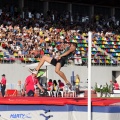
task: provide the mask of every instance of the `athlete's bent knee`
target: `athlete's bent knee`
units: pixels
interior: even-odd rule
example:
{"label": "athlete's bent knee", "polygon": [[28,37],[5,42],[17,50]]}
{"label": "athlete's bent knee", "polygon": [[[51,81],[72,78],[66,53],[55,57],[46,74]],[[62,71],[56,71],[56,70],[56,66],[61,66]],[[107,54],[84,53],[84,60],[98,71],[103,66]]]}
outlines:
{"label": "athlete's bent knee", "polygon": [[47,58],[45,54],[42,58],[43,60],[47,60],[45,59]]}
{"label": "athlete's bent knee", "polygon": [[55,71],[58,75],[59,71],[59,70],[55,69]]}

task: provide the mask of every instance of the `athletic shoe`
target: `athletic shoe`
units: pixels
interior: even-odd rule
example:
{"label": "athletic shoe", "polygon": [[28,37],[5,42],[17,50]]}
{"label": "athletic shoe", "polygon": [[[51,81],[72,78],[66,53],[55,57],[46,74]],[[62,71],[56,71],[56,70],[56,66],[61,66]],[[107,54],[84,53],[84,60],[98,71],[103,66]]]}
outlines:
{"label": "athletic shoe", "polygon": [[66,85],[71,91],[72,87],[71,83],[67,83]]}
{"label": "athletic shoe", "polygon": [[30,69],[29,67],[29,71],[34,74],[37,74],[39,72],[35,69]]}

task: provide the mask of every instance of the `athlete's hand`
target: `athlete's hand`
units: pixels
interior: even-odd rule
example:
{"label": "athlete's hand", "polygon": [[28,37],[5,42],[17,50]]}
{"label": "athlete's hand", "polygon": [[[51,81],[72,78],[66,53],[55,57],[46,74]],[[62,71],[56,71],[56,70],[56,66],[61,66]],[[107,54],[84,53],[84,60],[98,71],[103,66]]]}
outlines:
{"label": "athlete's hand", "polygon": [[44,92],[44,89],[42,87],[41,92]]}
{"label": "athlete's hand", "polygon": [[61,58],[61,56],[57,57],[57,60],[60,60]]}

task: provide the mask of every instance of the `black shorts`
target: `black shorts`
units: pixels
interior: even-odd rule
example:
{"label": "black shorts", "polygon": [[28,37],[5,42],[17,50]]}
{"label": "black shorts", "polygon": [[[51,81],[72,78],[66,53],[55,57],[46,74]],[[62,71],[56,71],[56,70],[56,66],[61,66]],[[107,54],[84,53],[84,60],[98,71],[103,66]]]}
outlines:
{"label": "black shorts", "polygon": [[34,97],[34,91],[30,90],[27,94],[28,97]]}
{"label": "black shorts", "polygon": [[61,65],[61,67],[63,67],[65,63],[66,60],[65,57],[60,58],[62,59],[56,60],[54,57],[51,61],[51,64],[55,66],[56,66],[57,63],[60,63]]}

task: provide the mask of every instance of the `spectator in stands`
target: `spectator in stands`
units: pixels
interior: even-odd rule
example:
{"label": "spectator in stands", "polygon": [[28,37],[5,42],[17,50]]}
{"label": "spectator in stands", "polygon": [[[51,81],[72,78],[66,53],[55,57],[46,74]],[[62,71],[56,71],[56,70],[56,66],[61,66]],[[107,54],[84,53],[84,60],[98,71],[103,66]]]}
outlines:
{"label": "spectator in stands", "polygon": [[25,81],[25,83],[23,87],[23,92],[22,90],[23,93],[21,94],[25,95],[25,90],[27,94],[27,96],[32,97],[33,97],[35,93],[36,86],[36,84],[38,88],[43,92],[44,92],[44,90],[40,85],[36,76],[37,76],[37,74],[33,72],[32,73],[32,74],[27,77]]}
{"label": "spectator in stands", "polygon": [[113,81],[115,82],[111,81],[110,81],[113,85],[113,89],[115,90],[119,90],[120,88],[119,83],[118,85],[117,80]]}
{"label": "spectator in stands", "polygon": [[[87,44],[83,45],[83,41],[87,42],[88,36],[87,34],[89,30],[93,32],[93,36],[94,42],[97,42],[98,40],[115,41],[120,38],[119,37],[120,29],[119,20],[117,25],[116,21],[117,22],[114,16],[112,16],[112,19],[105,19],[102,15],[96,14],[94,18],[95,20],[91,25],[89,18],[80,16],[77,14],[72,16],[72,20],[70,20],[70,14],[67,12],[63,12],[61,15],[58,11],[54,12],[49,12],[52,14],[46,14],[45,19],[43,13],[39,13],[37,12],[33,13],[30,15],[28,15],[28,12],[25,12],[24,17],[17,12],[14,12],[18,11],[15,6],[16,11],[12,12],[3,10],[0,16],[0,43],[3,48],[9,51],[10,55],[15,55],[13,56],[17,58],[20,57],[26,58],[24,59],[20,59],[26,62],[36,62],[36,59],[26,59],[27,58],[40,58],[46,54],[50,55],[51,57],[55,56],[56,57],[60,55],[56,52],[62,50],[61,43],[65,40],[69,41],[71,40],[75,40],[77,39],[81,44],[78,44],[82,53],[82,57],[87,57]],[[76,60],[77,64],[82,64],[78,59]],[[83,64],[86,63],[86,59],[83,59]],[[7,56],[7,61],[11,58]],[[83,20],[81,19],[80,21],[80,18],[84,18]],[[73,17],[76,16],[76,18]]]}
{"label": "spectator in stands", "polygon": [[66,59],[67,61],[69,57],[73,56],[73,55],[75,52],[77,46],[76,43],[70,43],[69,47],[67,46],[64,50],[63,52],[57,59],[49,57],[50,56],[43,56],[37,67],[34,69],[30,69],[29,68],[30,72],[35,72],[37,74],[39,70],[44,63],[45,61],[55,66],[55,71],[65,82],[67,86],[71,89],[71,84],[67,78],[66,78],[65,74],[61,71],[60,72],[61,67],[63,67],[66,62]]}
{"label": "spectator in stands", "polygon": [[1,85],[1,89],[2,97],[5,97],[5,93],[6,85],[6,81],[5,74],[3,74],[2,77],[2,79],[0,83]]}

